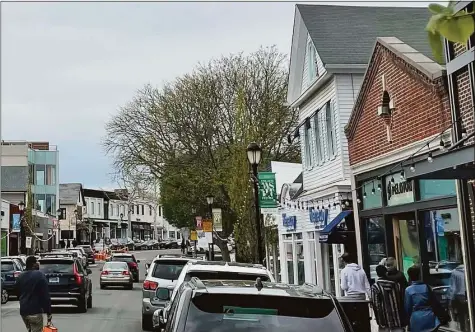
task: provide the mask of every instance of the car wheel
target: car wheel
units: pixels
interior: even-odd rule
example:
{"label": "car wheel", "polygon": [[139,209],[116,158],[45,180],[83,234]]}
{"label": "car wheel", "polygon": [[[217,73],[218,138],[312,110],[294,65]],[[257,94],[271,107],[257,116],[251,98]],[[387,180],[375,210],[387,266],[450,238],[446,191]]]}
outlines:
{"label": "car wheel", "polygon": [[94,259],[92,262],[92,264],[96,264]]}
{"label": "car wheel", "polygon": [[2,289],[1,298],[1,304],[3,304],[7,303],[9,299],[9,295],[7,291],[8,290]]}
{"label": "car wheel", "polygon": [[147,316],[142,314],[142,330],[147,331],[151,331],[153,328],[152,324],[152,320],[150,316]]}
{"label": "car wheel", "polygon": [[79,299],[78,308],[78,312],[81,313],[86,313],[87,311],[87,301],[85,297],[86,296],[84,296]]}
{"label": "car wheel", "polygon": [[132,282],[131,284],[130,284],[125,288],[129,290],[133,290],[133,286],[134,286]]}
{"label": "car wheel", "polygon": [[87,300],[87,308],[92,308],[92,294],[90,294]]}
{"label": "car wheel", "polygon": [[100,289],[105,289],[105,286],[102,284],[100,284]]}

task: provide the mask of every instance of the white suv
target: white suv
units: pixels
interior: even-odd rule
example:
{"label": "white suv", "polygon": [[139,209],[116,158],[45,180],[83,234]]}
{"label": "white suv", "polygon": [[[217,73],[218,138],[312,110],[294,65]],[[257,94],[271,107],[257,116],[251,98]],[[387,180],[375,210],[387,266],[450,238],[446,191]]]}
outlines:
{"label": "white suv", "polygon": [[154,301],[156,290],[163,288],[167,289],[171,292],[174,288],[181,272],[183,268],[192,258],[190,258],[178,255],[158,255],[147,269],[147,274],[143,284],[142,317],[142,330],[151,330],[153,326],[152,323],[152,315],[156,309],[164,307],[165,302],[158,301]]}

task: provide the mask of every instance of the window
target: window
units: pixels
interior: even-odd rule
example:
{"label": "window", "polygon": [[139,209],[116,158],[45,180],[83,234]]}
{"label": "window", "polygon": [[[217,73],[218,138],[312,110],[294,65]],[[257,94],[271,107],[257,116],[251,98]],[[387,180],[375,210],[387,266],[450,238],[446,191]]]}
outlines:
{"label": "window", "polygon": [[420,199],[423,200],[429,199],[446,196],[456,196],[456,189],[455,180],[419,180],[419,187]]}
{"label": "window", "polygon": [[142,215],[145,215],[145,206],[143,205],[141,205],[142,213]]}
{"label": "window", "polygon": [[44,213],[46,212],[46,208],[45,201],[46,199],[45,194],[36,194],[35,197],[35,209]]}
{"label": "window", "polygon": [[56,195],[50,194],[46,194],[46,213],[51,215],[55,215],[56,213]]}
{"label": "window", "polygon": [[361,198],[363,202],[363,209],[377,208],[382,206],[382,193],[381,188],[382,190],[381,184],[382,186],[381,180],[375,179],[371,181],[364,183],[362,189]]}
{"label": "window", "polygon": [[111,203],[110,206],[110,212],[111,210],[110,215],[113,216],[114,216],[114,204]]}
{"label": "window", "polygon": [[309,125],[305,130],[305,159],[307,167],[309,167],[309,168],[313,166],[312,144],[311,139],[311,126]]}
{"label": "window", "polygon": [[368,250],[370,270],[370,275],[371,281],[377,280],[376,267],[381,263],[382,259],[387,257],[386,236],[385,222],[383,217],[373,217],[365,220],[366,226],[367,241],[368,245]]}
{"label": "window", "polygon": [[60,208],[61,212],[60,220],[61,218],[61,220],[65,220],[67,216],[66,212],[66,208]]}
{"label": "window", "polygon": [[175,231],[169,231],[169,238],[174,239],[175,237]]}
{"label": "window", "polygon": [[53,165],[46,165],[46,185],[56,185],[56,167]]}
{"label": "window", "polygon": [[119,210],[120,208],[120,207],[117,203],[116,208],[116,216],[119,216],[120,214]]}
{"label": "window", "polygon": [[162,206],[159,206],[159,215],[161,218],[162,214]]}
{"label": "window", "polygon": [[320,116],[320,112],[318,112],[315,116],[315,126],[314,130],[316,147],[316,163],[320,165],[323,161],[323,151],[321,133],[321,129]]}
{"label": "window", "polygon": [[94,202],[90,202],[91,211],[90,212],[93,216],[94,214]]}
{"label": "window", "polygon": [[97,203],[97,214],[100,215],[101,213],[101,203]]}
{"label": "window", "polygon": [[307,49],[308,59],[307,57],[308,65],[308,78],[309,84],[313,82],[313,81],[318,75],[318,71],[316,59],[316,51],[312,41],[309,41],[307,45]]}
{"label": "window", "polygon": [[328,101],[326,105],[325,115],[326,117],[326,129],[327,137],[328,153],[328,157],[331,158],[336,155],[336,141],[335,136],[334,119],[334,115],[332,111],[332,108],[331,101]]}
{"label": "window", "polygon": [[305,283],[304,255],[303,250],[303,243],[298,241],[295,245],[298,263],[297,261],[297,270],[298,284],[301,285]]}
{"label": "window", "polygon": [[136,210],[138,212],[136,212],[138,216],[140,213],[140,205],[136,205]]}
{"label": "window", "polygon": [[288,283],[290,284],[294,284],[294,271],[293,252],[293,247],[292,242],[285,242],[284,244],[286,252],[287,269],[288,277]]}
{"label": "window", "polygon": [[149,209],[149,215],[152,216],[152,207],[150,204]]}
{"label": "window", "polygon": [[135,207],[132,203],[130,206],[130,210],[132,215],[135,214]]}
{"label": "window", "polygon": [[36,171],[36,185],[45,185],[45,165],[35,165]]}

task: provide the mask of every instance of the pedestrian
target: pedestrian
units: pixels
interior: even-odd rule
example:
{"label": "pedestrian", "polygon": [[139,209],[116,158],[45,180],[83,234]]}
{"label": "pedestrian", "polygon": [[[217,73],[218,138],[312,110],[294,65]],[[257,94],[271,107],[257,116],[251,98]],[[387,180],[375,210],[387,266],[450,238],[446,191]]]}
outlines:
{"label": "pedestrian", "polygon": [[437,331],[441,324],[439,319],[434,312],[433,307],[433,296],[431,296],[432,291],[429,286],[420,280],[420,267],[416,265],[410,267],[407,271],[411,284],[405,289],[405,296],[404,305],[406,313],[409,318],[409,327],[411,332],[428,332]]}
{"label": "pedestrian", "polygon": [[43,314],[47,314],[47,321],[49,325],[52,319],[51,312],[51,302],[48,285],[45,275],[39,270],[39,266],[35,256],[29,256],[26,260],[26,269],[19,277],[16,284],[17,291],[19,296],[20,308],[20,313],[28,332],[42,332],[44,325]]}
{"label": "pedestrian", "polygon": [[182,238],[181,247],[182,254],[185,254],[186,252],[186,244],[184,238]]}
{"label": "pedestrian", "polygon": [[345,297],[351,297],[357,299],[366,299],[366,295],[370,296],[370,286],[365,272],[359,265],[355,263],[356,261],[352,255],[348,253],[344,253],[341,257],[346,265],[345,267],[341,272],[341,288],[345,293]]}
{"label": "pedestrian", "polygon": [[376,272],[379,278],[371,287],[371,302],[373,310],[375,314],[376,321],[379,327],[379,331],[390,332],[403,332],[406,325],[406,323],[404,308],[402,300],[400,296],[400,285],[393,281],[387,280],[387,269],[382,265],[378,265],[376,268]]}
{"label": "pedestrian", "polygon": [[387,276],[388,280],[389,280],[399,283],[399,284],[401,288],[401,295],[403,298],[405,290],[407,288],[408,284],[407,280],[405,276],[402,272],[397,269],[396,263],[396,259],[393,257],[388,257],[385,262],[386,267],[388,272],[387,271]]}

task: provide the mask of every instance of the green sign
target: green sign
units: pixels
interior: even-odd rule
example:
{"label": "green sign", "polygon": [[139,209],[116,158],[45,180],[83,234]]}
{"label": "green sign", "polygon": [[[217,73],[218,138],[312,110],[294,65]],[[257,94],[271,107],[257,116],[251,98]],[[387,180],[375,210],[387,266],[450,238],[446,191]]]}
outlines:
{"label": "green sign", "polygon": [[258,172],[259,188],[259,204],[260,208],[277,208],[277,201],[276,184],[275,173],[269,172]]}

